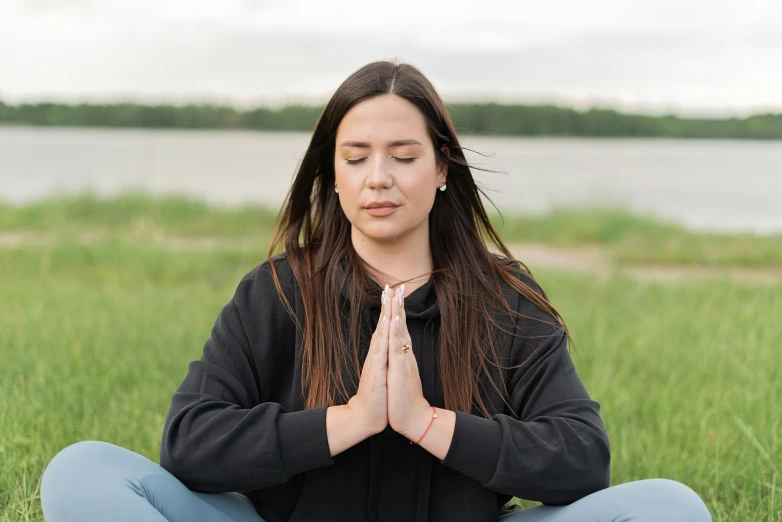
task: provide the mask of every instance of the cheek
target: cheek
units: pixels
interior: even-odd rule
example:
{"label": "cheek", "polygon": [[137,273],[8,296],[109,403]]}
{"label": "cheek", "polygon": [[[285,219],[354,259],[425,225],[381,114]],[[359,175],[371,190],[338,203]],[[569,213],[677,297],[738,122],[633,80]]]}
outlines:
{"label": "cheek", "polygon": [[427,194],[436,187],[436,178],[434,166],[425,165],[427,166],[420,165],[420,167],[410,172],[408,176],[405,176],[405,182],[411,186],[417,193],[423,195]]}
{"label": "cheek", "polygon": [[339,187],[341,195],[345,190],[345,195],[350,192],[355,185],[357,177],[355,175],[351,176],[351,173],[345,169],[345,165],[341,164],[336,165],[334,170],[335,176],[335,184]]}
{"label": "cheek", "polygon": [[409,202],[416,210],[426,214],[430,211],[434,201],[436,181],[429,170],[423,170],[412,175],[399,180],[400,186]]}

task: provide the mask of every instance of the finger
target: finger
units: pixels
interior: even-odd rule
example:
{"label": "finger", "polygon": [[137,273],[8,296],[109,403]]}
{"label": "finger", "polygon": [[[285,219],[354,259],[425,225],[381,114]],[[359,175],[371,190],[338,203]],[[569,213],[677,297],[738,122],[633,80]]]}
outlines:
{"label": "finger", "polygon": [[388,348],[388,340],[387,331],[389,322],[387,317],[383,316],[381,320],[382,324],[382,330],[380,336],[377,343],[377,347],[375,351],[375,355],[377,359],[381,362],[381,366],[384,367],[387,362]]}
{"label": "finger", "polygon": [[406,332],[406,321],[404,301],[405,297],[405,285],[402,283],[397,299],[395,299],[395,303],[396,308],[394,312],[395,318],[395,328],[394,332],[399,342],[400,351],[404,343]]}
{"label": "finger", "polygon": [[390,317],[390,313],[389,311],[392,299],[391,294],[391,290],[387,284],[381,294],[381,308],[380,313],[378,319],[378,324],[375,333],[375,337],[382,337],[384,315],[387,322]]}
{"label": "finger", "polygon": [[[402,351],[405,344],[412,346],[411,338],[406,334],[404,322],[402,316],[396,315],[393,322],[389,343],[389,351],[392,356],[401,357],[410,357],[412,354],[412,349],[407,352]],[[389,357],[392,359],[395,357]]]}
{"label": "finger", "polygon": [[406,320],[406,308],[403,301],[407,298],[406,291],[404,285],[402,285],[403,296],[402,302],[400,307],[401,311],[400,316],[400,321],[402,337],[404,339],[409,339],[408,330]]}
{"label": "finger", "polygon": [[370,355],[371,355],[378,350],[377,343],[382,334],[383,308],[384,308],[383,303],[386,301],[385,296],[385,290],[383,290],[380,297],[381,303],[381,309],[375,329],[372,333],[370,340],[370,344],[367,353],[366,360],[368,360]]}
{"label": "finger", "polygon": [[389,291],[386,295],[386,303],[382,312],[381,315],[382,328],[380,338],[378,341],[378,357],[385,362],[387,363],[389,346],[389,333],[391,321],[391,317],[389,311],[390,306],[393,296],[393,290],[389,289]]}
{"label": "finger", "polygon": [[379,332],[382,330],[382,324],[384,312],[386,311],[388,303],[389,303],[390,299],[388,295],[389,290],[389,286],[387,284],[382,292],[380,297],[381,303],[381,309],[380,314],[378,318],[378,322],[376,327],[376,331]]}
{"label": "finger", "polygon": [[392,322],[389,334],[389,352],[392,357],[398,353],[401,348],[401,344],[399,340],[397,324],[402,322],[399,316],[402,307],[399,300],[403,300],[403,289],[401,286],[394,294],[390,307],[390,318]]}

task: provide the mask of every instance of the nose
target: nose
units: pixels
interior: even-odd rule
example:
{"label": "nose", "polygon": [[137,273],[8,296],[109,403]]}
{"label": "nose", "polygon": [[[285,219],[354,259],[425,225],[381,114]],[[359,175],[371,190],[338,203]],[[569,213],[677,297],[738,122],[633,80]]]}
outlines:
{"label": "nose", "polygon": [[393,179],[390,173],[390,165],[391,157],[379,152],[372,162],[367,176],[366,183],[367,187],[373,189],[381,187],[386,188],[392,187]]}

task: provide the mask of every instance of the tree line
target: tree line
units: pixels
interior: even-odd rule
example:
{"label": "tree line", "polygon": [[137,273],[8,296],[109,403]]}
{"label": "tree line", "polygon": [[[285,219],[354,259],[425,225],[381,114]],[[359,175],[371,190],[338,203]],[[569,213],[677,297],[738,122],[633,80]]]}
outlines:
{"label": "tree line", "polygon": [[[782,139],[782,114],[760,114],[742,118],[688,118],[671,115],[658,116],[624,113],[612,109],[594,108],[582,111],[550,105],[521,105],[490,103],[455,103],[447,105],[459,134],[482,135],[534,136],[635,137],[762,139]],[[231,129],[282,131],[312,131],[323,106],[291,105],[280,108],[254,108],[243,110],[228,106],[201,104],[175,105],[146,105],[131,103],[96,104],[27,103],[12,105],[0,102],[0,124],[13,125],[108,127],[128,128]]]}

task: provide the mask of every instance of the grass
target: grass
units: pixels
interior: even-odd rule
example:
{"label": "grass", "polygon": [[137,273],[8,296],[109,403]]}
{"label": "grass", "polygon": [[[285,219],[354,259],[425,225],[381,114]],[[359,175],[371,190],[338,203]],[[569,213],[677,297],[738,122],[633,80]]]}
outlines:
{"label": "grass", "polygon": [[[565,247],[599,246],[615,263],[628,265],[641,264],[650,265],[670,264],[715,267],[773,268],[782,266],[782,235],[760,236],[748,234],[725,234],[693,232],[675,224],[613,208],[557,209],[545,215],[491,214],[494,226],[506,242],[536,242]],[[53,198],[20,206],[0,203],[0,232],[15,232],[23,230],[31,233],[61,237],[76,234],[104,237],[117,234],[142,240],[172,236],[189,238],[209,236],[224,240],[249,239],[265,240],[273,229],[277,210],[253,205],[231,208],[209,205],[201,201],[183,197],[154,198],[142,193],[124,195],[104,200],[88,193],[74,196]]]}
{"label": "grass", "polygon": [[60,234],[77,232],[82,233],[120,234],[141,237],[149,237],[162,233],[184,236],[209,236],[232,237],[266,234],[273,229],[277,211],[260,206],[248,205],[240,207],[221,207],[183,196],[173,196],[157,198],[140,193],[129,193],[111,198],[101,198],[89,193],[70,196],[56,197],[22,205],[0,203],[0,230],[23,230]]}
{"label": "grass", "polygon": [[[37,230],[53,234],[51,243],[0,247],[1,284],[0,345],[0,521],[40,520],[39,479],[46,464],[58,450],[78,440],[95,439],[110,441],[157,460],[162,426],[171,395],[186,373],[187,363],[198,356],[220,309],[230,297],[241,276],[264,258],[264,241],[255,248],[218,247],[200,251],[172,251],[131,233],[134,220],[143,218],[145,210],[116,212],[113,219],[96,210],[78,212],[71,202],[62,202],[56,212],[48,205],[0,211],[0,223],[13,223],[12,230]],[[673,285],[614,278],[603,280],[537,269],[535,273],[566,320],[576,340],[575,364],[591,395],[599,402],[612,442],[612,484],[650,477],[667,477],[687,483],[705,499],[715,520],[782,520],[782,351],[782,286],[752,287],[726,281]],[[167,234],[219,235],[233,224],[253,221],[263,213],[246,209],[236,213],[181,202],[179,213],[201,216],[198,226],[164,211],[170,202],[136,201],[149,209],[150,220]],[[81,231],[100,227],[108,230],[102,239],[86,243],[73,238]],[[13,216],[15,212],[29,212],[30,226]],[[258,234],[249,224],[241,233]]]}
{"label": "grass", "polygon": [[629,265],[638,264],[663,265],[667,264],[694,265],[723,268],[728,267],[766,268],[782,266],[782,235],[761,236],[748,234],[707,233],[690,231],[678,224],[659,220],[648,216],[633,214],[621,209],[603,208],[583,208],[579,209],[560,209],[541,216],[511,215],[504,216],[504,221],[495,216],[493,221],[500,235],[509,241],[536,242],[566,247],[599,246],[617,263]]}

